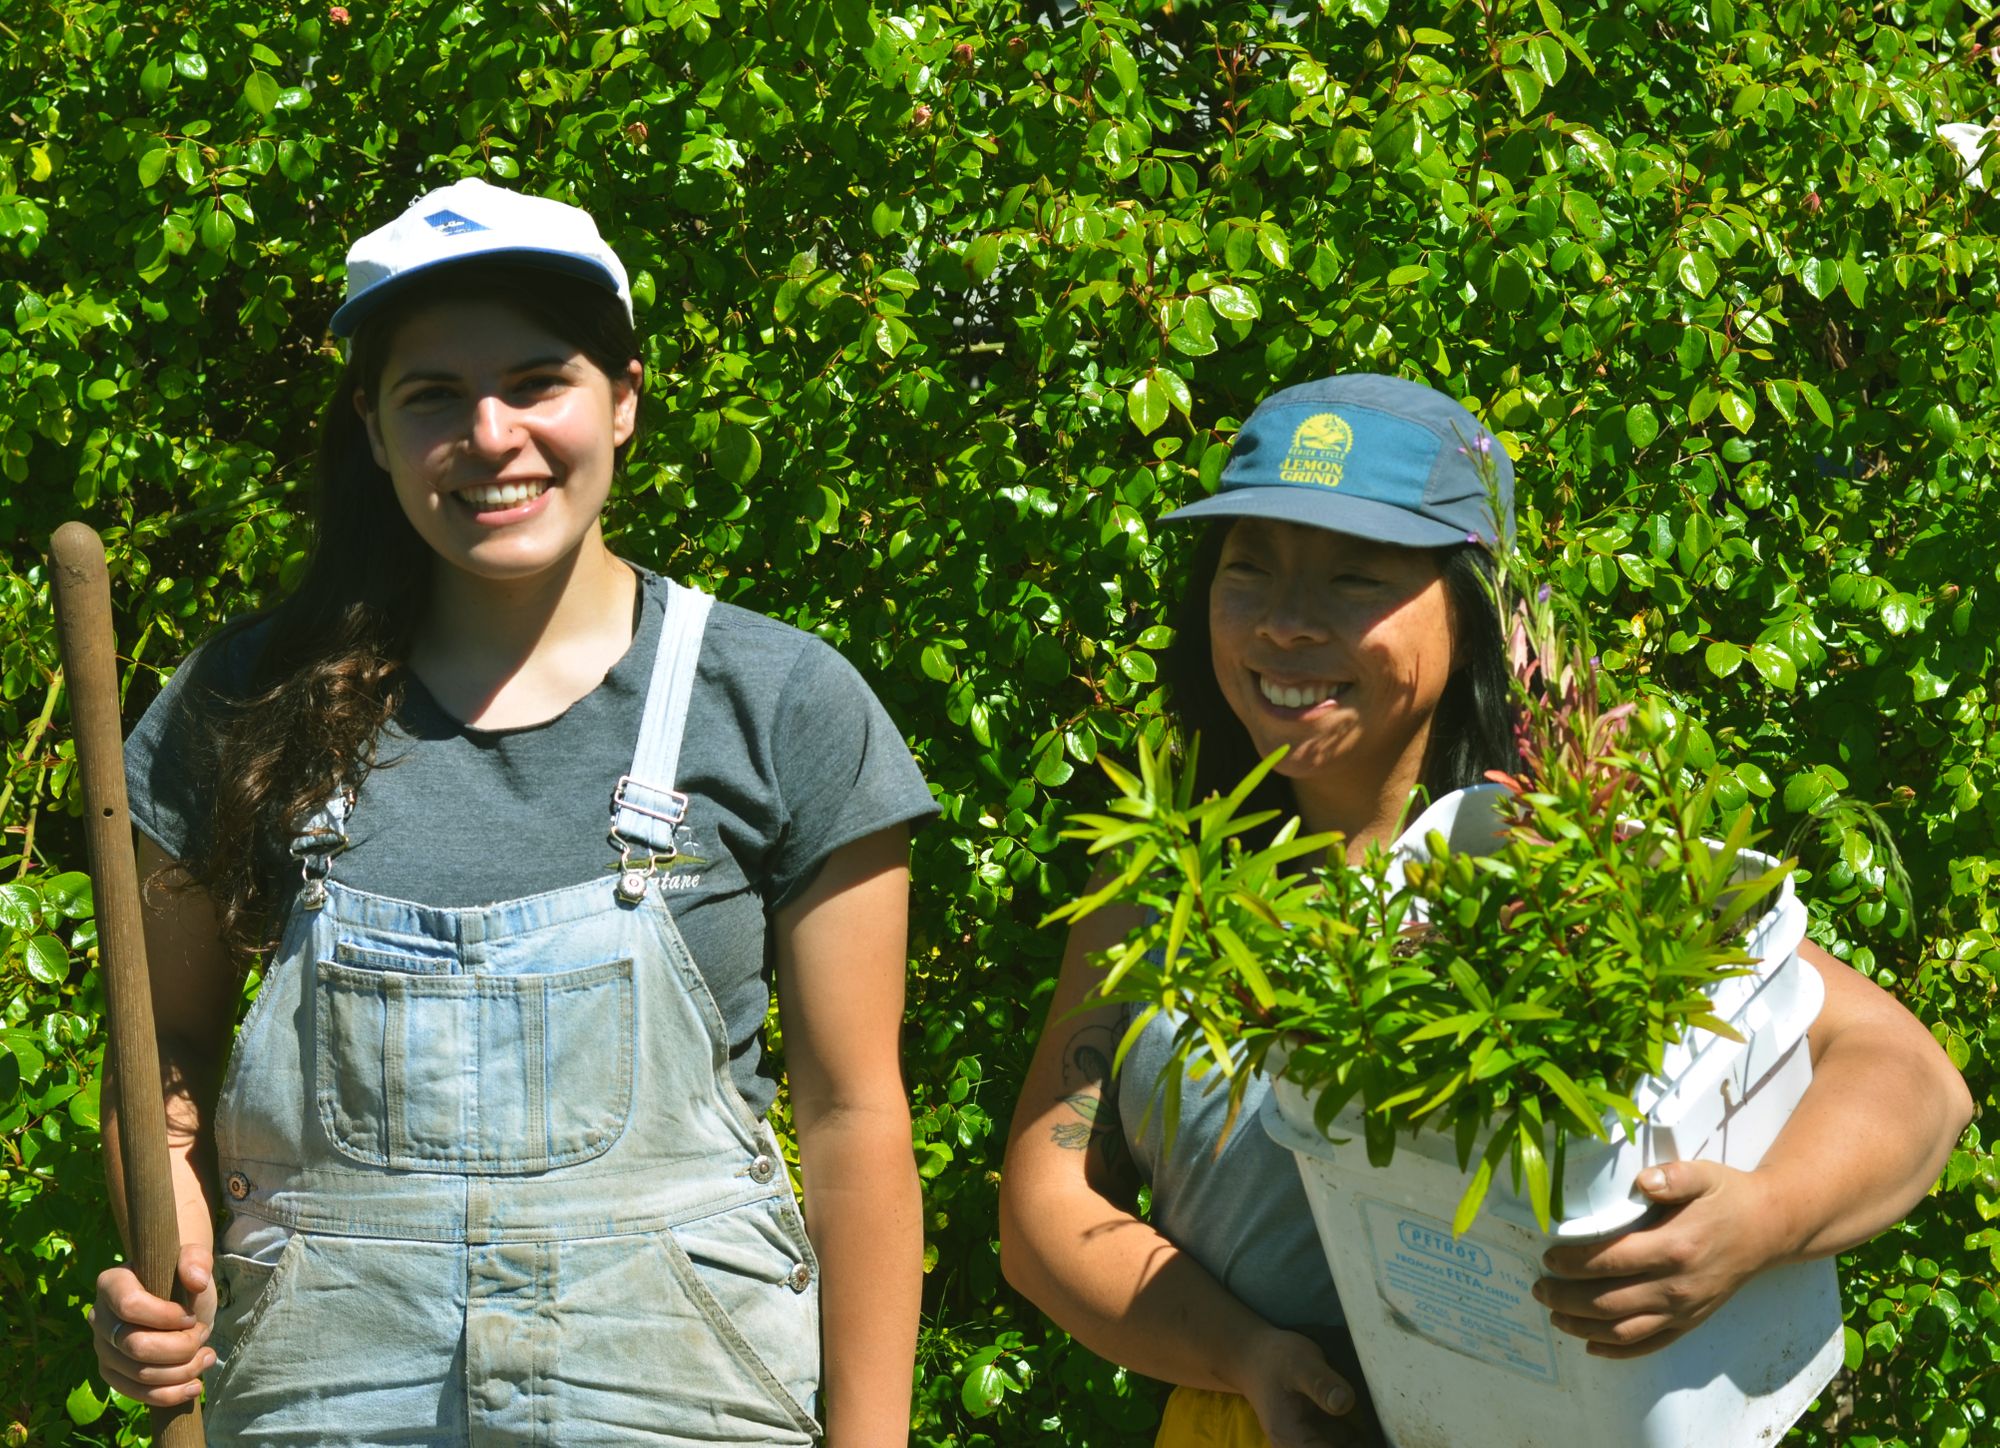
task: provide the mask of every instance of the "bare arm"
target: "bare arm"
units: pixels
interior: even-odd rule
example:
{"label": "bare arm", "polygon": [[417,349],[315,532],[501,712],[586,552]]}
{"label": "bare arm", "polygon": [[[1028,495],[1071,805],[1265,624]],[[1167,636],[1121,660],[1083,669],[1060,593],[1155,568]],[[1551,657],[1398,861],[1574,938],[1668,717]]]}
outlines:
{"label": "bare arm", "polygon": [[1132,1209],[1137,1180],[1117,1119],[1110,1069],[1117,1042],[1118,1007],[1101,1005],[1078,1011],[1098,973],[1088,957],[1121,941],[1137,922],[1130,912],[1103,910],[1072,930],[1057,988],[1014,1115],[1000,1195],[1001,1266],[1009,1281],[1072,1335],[1106,1359],[1166,1382],[1241,1394],[1251,1399],[1269,1436],[1280,1446],[1336,1442],[1319,1410],[1345,1411],[1353,1395],[1307,1339],[1272,1327]]}
{"label": "bare arm", "polygon": [[[215,1306],[212,1284],[213,1223],[217,1200],[213,1175],[212,1113],[234,1014],[235,980],[220,941],[212,905],[201,892],[173,888],[180,868],[142,835],[138,847],[144,924],[170,1156],[182,1245],[179,1279],[194,1311],[146,1294],[128,1268],[113,1268],[100,1276],[92,1318],[100,1365],[109,1384],[126,1395],[160,1407],[190,1399],[200,1391],[197,1377],[214,1359],[204,1345]],[[102,1131],[111,1202],[124,1232],[124,1176],[115,1087],[108,1078],[101,1093]],[[107,1079],[117,1066],[107,1060]]]}
{"label": "bare arm", "polygon": [[810,1233],[823,1269],[821,1289],[827,1441],[836,1448],[906,1443],[922,1273],[921,1201],[900,1061],[907,923],[907,831],[898,826],[845,846],[828,858],[811,887],[776,917],[777,990]]}
{"label": "bare arm", "polygon": [[1810,943],[1801,951],[1826,980],[1826,1001],[1808,1036],[1814,1067],[1813,1083],[1756,1171],[1745,1173],[1708,1162],[1679,1162],[1641,1174],[1642,1190],[1671,1211],[1657,1226],[1600,1244],[1552,1250],[1545,1263],[1563,1281],[1545,1278],[1537,1290],[1560,1329],[1590,1340],[1592,1352],[1609,1357],[1656,1351],[1704,1320],[1753,1274],[1771,1267],[1836,1254],[1866,1240],[1907,1215],[1935,1181],[1973,1110],[1965,1083],[1923,1026],[1891,996]]}
{"label": "bare arm", "polygon": [[1974,1109],[1963,1079],[1930,1033],[1894,997],[1809,942],[1801,955],[1819,969],[1827,987],[1826,1003],[1809,1032],[1815,1080],[1762,1164],[1788,1209],[1783,1215],[1782,1260],[1803,1260],[1836,1254],[1867,1240],[1905,1217],[1935,1182]]}

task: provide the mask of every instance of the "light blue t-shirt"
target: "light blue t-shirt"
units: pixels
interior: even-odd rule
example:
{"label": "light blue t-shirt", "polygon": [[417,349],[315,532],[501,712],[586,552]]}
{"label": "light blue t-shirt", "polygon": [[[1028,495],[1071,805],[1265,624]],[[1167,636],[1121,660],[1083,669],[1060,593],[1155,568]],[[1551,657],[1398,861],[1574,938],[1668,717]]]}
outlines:
{"label": "light blue t-shirt", "polygon": [[[1323,1340],[1345,1320],[1293,1155],[1269,1138],[1259,1122],[1260,1108],[1271,1087],[1263,1077],[1253,1077],[1227,1139],[1228,1081],[1214,1072],[1202,1080],[1184,1079],[1176,1136],[1171,1154],[1167,1153],[1158,1078],[1170,1059],[1178,1018],[1163,1012],[1150,1021],[1126,1055],[1117,1083],[1117,1107],[1128,1148],[1152,1191],[1152,1223],[1169,1239],[1200,1262],[1224,1287],[1267,1321]],[[1120,1036],[1138,1007],[1129,1007],[1119,1030]]]}

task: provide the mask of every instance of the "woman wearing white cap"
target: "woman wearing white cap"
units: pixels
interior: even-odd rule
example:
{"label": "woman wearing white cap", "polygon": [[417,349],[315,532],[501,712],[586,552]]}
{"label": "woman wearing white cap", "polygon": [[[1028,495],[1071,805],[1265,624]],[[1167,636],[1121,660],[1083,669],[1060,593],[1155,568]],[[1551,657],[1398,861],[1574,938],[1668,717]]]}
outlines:
{"label": "woman wearing white cap", "polygon": [[[605,547],[599,516],[637,419],[642,377],[624,269],[580,210],[461,181],[354,245],[334,330],[351,348],[323,422],[315,548],[300,584],[272,609],[224,630],[172,679],[127,746],[132,803],[151,889],[149,925],[191,1312],[146,1295],[124,1268],[102,1275],[93,1326],[110,1385],[160,1406],[206,1391],[211,1442],[800,1444],[904,1441],[920,1279],[919,1201],[899,1064],[908,826],[933,806],[896,731],[854,671],[817,639],[627,565]],[[775,980],[811,1235],[765,1115],[777,1088],[759,1042]],[[260,993],[230,1048],[243,962],[261,966]]]}
{"label": "woman wearing white cap", "polygon": [[[1218,493],[1171,516],[1215,520],[1196,546],[1167,675],[1178,733],[1202,735],[1197,794],[1233,786],[1260,757],[1290,747],[1257,807],[1299,815],[1308,831],[1341,830],[1355,851],[1390,838],[1415,788],[1441,795],[1513,764],[1512,714],[1500,624],[1483,577],[1497,532],[1511,533],[1512,462],[1467,410],[1433,390],[1401,379],[1357,374],[1290,387],[1261,403],[1238,434]],[[1112,1075],[1124,1008],[1085,1005],[1098,974],[1091,957],[1123,941],[1138,921],[1106,908],[1073,929],[1051,1009],[1014,1118],[1001,1196],[1002,1264],[1011,1281],[1079,1339],[1111,1360],[1173,1384],[1158,1448],[1248,1448],[1380,1443],[1341,1310],[1293,1160],[1254,1125],[1261,1082],[1229,1132],[1226,1093],[1188,1084],[1170,1154],[1152,1090],[1170,1054],[1174,1021],[1156,1016]],[[1886,993],[1808,944],[1828,991],[1810,1036],[1815,1083],[1757,1172],[1684,1161],[1642,1175],[1642,1188],[1666,1210],[1657,1225],[1602,1244],[1551,1251],[1537,1294],[1558,1327],[1612,1357],[1653,1351],[1696,1326],[1761,1268],[1845,1250],[1903,1216],[1935,1178],[1972,1109],[1965,1086],[1926,1030]],[[1498,530],[1475,453],[1491,458],[1501,487]],[[1143,1184],[1153,1192],[1148,1218],[1133,1206]]]}

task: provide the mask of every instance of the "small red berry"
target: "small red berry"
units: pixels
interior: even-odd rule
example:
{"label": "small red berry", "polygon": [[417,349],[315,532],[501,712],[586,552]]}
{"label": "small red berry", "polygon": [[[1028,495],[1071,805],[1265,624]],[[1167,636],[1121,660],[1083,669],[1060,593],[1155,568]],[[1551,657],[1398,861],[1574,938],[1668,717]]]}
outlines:
{"label": "small red berry", "polygon": [[920,131],[927,129],[933,120],[934,112],[930,106],[920,103],[912,110],[910,124],[911,130]]}
{"label": "small red berry", "polygon": [[334,5],[329,8],[328,15],[332,23],[344,25],[349,23],[350,17],[349,12],[344,6]]}

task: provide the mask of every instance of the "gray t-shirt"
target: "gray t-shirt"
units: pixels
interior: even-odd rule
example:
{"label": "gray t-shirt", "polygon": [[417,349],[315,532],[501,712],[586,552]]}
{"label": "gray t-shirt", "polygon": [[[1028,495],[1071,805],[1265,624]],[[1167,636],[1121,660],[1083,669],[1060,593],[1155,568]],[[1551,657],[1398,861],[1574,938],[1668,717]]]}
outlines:
{"label": "gray t-shirt", "polygon": [[[736,606],[716,604],[704,631],[675,787],[691,797],[681,856],[657,883],[727,1025],[734,1080],[754,1111],[767,1110],[777,1087],[760,1066],[771,969],[767,916],[809,883],[831,851],[875,831],[932,816],[936,807],[899,733],[860,676],[834,649],[810,634]],[[520,729],[475,730],[448,716],[416,678],[407,677],[403,705],[377,745],[377,765],[360,784],[348,829],[350,847],[333,861],[333,878],[362,891],[443,907],[480,906],[609,876],[618,859],[608,839],[610,792],[630,767],[664,612],[665,582],[644,572],[634,642],[598,687],[553,720]],[[144,715],[125,746],[131,812],[139,828],[177,859],[197,849],[209,824],[213,759],[206,726],[217,694],[239,693],[265,636],[254,624],[196,651]]]}

